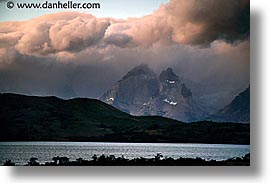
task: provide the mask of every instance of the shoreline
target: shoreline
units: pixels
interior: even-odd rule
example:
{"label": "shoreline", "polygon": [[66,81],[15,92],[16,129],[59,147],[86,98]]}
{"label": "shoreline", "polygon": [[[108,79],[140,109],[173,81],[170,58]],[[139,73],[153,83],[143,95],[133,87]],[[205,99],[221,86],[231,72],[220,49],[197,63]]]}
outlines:
{"label": "shoreline", "polygon": [[101,154],[103,155],[98,156],[94,154],[91,158],[87,160],[82,158],[78,158],[75,160],[70,161],[70,158],[66,157],[67,156],[61,157],[57,156],[52,158],[52,161],[48,162],[40,163],[38,162],[38,158],[32,157],[26,164],[22,165],[17,165],[10,160],[7,160],[2,166],[250,166],[250,152],[241,157],[236,157],[225,160],[207,160],[200,158],[184,158],[180,157],[175,159],[170,157],[169,158],[165,157],[164,159],[162,153],[157,153],[154,158],[144,158],[142,157],[131,159],[124,158],[123,156],[117,157],[113,155],[107,155]]}
{"label": "shoreline", "polygon": [[83,143],[81,142],[88,143],[118,143],[125,144],[129,143],[140,144],[155,144],[153,143],[160,144],[193,144],[200,145],[198,144],[205,145],[209,144],[212,145],[238,145],[249,146],[252,144],[242,144],[234,143],[236,144],[230,143],[208,143],[184,142],[137,142],[117,141],[80,141],[56,140],[47,140],[43,141],[35,140],[28,141],[22,140],[13,140],[9,141],[0,141],[0,146],[1,145],[2,145],[1,143],[10,143],[14,142],[19,143],[39,142],[43,143],[52,142],[58,142],[62,143],[66,142],[71,143],[69,142],[79,143]]}

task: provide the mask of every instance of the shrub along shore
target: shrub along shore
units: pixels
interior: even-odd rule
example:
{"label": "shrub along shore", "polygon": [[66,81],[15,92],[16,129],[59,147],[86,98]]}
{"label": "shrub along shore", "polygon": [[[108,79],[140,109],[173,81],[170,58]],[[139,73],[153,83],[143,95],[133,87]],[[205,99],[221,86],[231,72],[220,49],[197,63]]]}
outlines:
{"label": "shrub along shore", "polygon": [[[225,160],[220,161],[214,160],[207,160],[199,158],[180,158],[176,159],[164,157],[160,154],[158,154],[153,158],[145,158],[139,157],[141,158],[128,159],[123,157],[116,157],[113,155],[108,156],[103,154],[102,156],[93,155],[90,160],[86,160],[81,158],[75,159],[77,160],[72,161],[67,157],[53,157],[51,162],[39,163],[38,159],[33,157],[23,166],[250,166],[250,154],[246,154],[245,156],[232,158]],[[4,164],[4,166],[18,166],[10,160],[7,160]]]}

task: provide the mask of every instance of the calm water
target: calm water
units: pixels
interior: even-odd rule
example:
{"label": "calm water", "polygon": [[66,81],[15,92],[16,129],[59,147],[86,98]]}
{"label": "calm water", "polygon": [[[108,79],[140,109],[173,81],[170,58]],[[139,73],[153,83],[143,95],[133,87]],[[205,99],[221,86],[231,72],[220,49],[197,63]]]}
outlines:
{"label": "calm water", "polygon": [[179,158],[180,157],[192,157],[190,158],[200,157],[204,159],[210,159],[221,160],[233,157],[240,157],[250,152],[250,145],[239,145],[217,144],[185,144],[163,143],[112,143],[90,142],[0,142],[0,165],[3,165],[6,160],[10,159],[17,164],[26,164],[31,157],[37,157],[39,162],[51,161],[54,156],[68,156],[72,161],[80,157],[84,159],[90,159],[95,154],[99,155],[103,154],[108,155],[123,156],[127,158],[143,157],[148,158],[154,157],[157,153],[161,153],[165,157]]}

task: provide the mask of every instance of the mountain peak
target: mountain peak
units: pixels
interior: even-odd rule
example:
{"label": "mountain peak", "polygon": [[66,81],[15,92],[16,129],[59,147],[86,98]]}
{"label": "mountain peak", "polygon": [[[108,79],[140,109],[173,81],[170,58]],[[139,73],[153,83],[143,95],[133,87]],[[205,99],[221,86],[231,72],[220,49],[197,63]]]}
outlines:
{"label": "mountain peak", "polygon": [[146,115],[157,115],[188,122],[196,120],[204,116],[204,113],[193,100],[191,91],[181,82],[179,77],[174,73],[172,68],[168,68],[162,71],[159,77],[148,67],[149,66],[144,64],[136,67],[131,70],[109,90],[104,93],[100,99],[101,100],[123,111],[136,116]]}
{"label": "mountain peak", "polygon": [[129,71],[122,79],[124,80],[130,77],[135,76],[142,75],[155,76],[155,73],[151,70],[147,64],[142,64],[138,66]]}
{"label": "mountain peak", "polygon": [[234,122],[244,122],[246,123],[250,121],[250,87],[247,88],[236,96],[230,103],[216,113],[208,117],[207,120],[221,121]]}
{"label": "mountain peak", "polygon": [[159,77],[159,79],[161,82],[168,81],[175,82],[180,81],[179,77],[174,73],[172,68],[168,67],[170,68],[166,68],[168,69],[162,71]]}

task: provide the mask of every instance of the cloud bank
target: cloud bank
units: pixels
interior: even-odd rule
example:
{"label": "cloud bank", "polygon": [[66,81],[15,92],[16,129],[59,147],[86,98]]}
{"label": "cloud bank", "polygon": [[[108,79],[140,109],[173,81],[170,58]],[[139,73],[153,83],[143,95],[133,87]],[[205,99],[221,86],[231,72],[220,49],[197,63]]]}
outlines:
{"label": "cloud bank", "polygon": [[[120,19],[106,18],[97,18],[89,14],[74,12],[65,12],[46,15],[22,22],[6,22],[0,23],[0,92],[14,92],[41,95],[56,95],[62,97],[78,96],[97,97],[107,89],[130,69],[142,63],[149,64],[157,73],[168,67],[174,68],[175,72],[187,81],[201,85],[214,88],[218,91],[231,90],[229,91],[241,90],[249,85],[249,0],[171,0],[169,4],[164,4],[152,14],[139,18]],[[214,92],[206,89],[206,93]],[[194,86],[193,90],[198,89]]]}
{"label": "cloud bank", "polygon": [[150,15],[140,18],[135,18],[124,20],[115,20],[108,18],[97,18],[91,15],[73,12],[59,13],[50,15],[46,15],[23,22],[11,22],[1,23],[1,28],[0,37],[1,47],[13,46],[18,50],[20,54],[31,55],[47,55],[60,52],[78,52],[93,46],[113,45],[120,47],[128,47],[135,46],[148,47],[157,44],[169,44],[176,43],[188,45],[203,45],[208,46],[214,41],[220,39],[230,42],[238,41],[246,38],[249,34],[249,1],[243,0],[188,0],[186,1],[174,0],[167,4],[163,4],[157,11]]}

